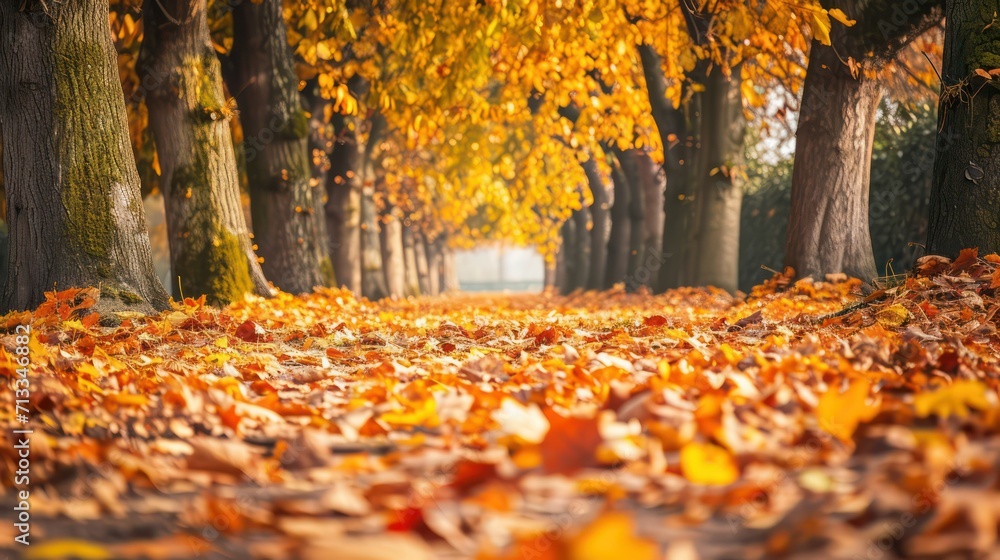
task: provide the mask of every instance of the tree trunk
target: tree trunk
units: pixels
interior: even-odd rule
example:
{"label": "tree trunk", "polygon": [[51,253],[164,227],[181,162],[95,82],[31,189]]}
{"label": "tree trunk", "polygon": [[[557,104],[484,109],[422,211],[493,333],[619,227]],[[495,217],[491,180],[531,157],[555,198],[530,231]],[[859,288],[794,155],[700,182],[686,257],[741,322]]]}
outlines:
{"label": "tree trunk", "polygon": [[427,242],[423,235],[414,235],[414,240],[416,260],[416,267],[419,286],[420,295],[433,295],[431,292],[428,246]]}
{"label": "tree trunk", "polygon": [[590,210],[592,225],[590,232],[590,264],[586,284],[586,289],[601,290],[604,286],[604,282],[607,272],[608,237],[610,232],[610,214],[607,187],[602,180],[598,171],[596,161],[592,158],[583,164],[588,181],[588,185],[592,194],[593,200]]}
{"label": "tree trunk", "polygon": [[792,183],[792,199],[786,251],[785,264],[794,268],[798,275],[822,277],[830,273],[843,273],[869,281],[877,276],[868,223],[870,169],[876,114],[882,95],[882,86],[875,80],[853,77],[834,49],[814,41],[805,83],[798,125]]}
{"label": "tree trunk", "polygon": [[573,281],[576,271],[574,256],[575,256],[575,245],[576,235],[575,230],[576,224],[573,218],[574,215],[560,227],[561,239],[560,248],[557,257],[557,288],[560,294],[569,294],[573,289]]}
{"label": "tree trunk", "polygon": [[708,74],[701,98],[700,136],[702,141],[698,162],[697,211],[694,233],[697,250],[690,253],[693,263],[688,284],[696,286],[714,286],[734,293],[738,288],[739,242],[740,213],[742,200],[742,186],[744,138],[746,127],[740,87],[740,67],[732,68],[733,77],[725,77],[720,67],[716,67]]}
{"label": "tree trunk", "polygon": [[229,123],[232,114],[226,106],[219,62],[210,42],[204,0],[146,0],[143,12],[145,34],[142,47],[141,74],[148,84],[158,80],[163,85],[147,92],[147,107],[160,165],[171,262],[174,297],[206,295],[209,302],[222,305],[242,299],[245,293],[272,294],[255,255],[240,201],[238,172]]}
{"label": "tree trunk", "polygon": [[283,17],[281,0],[263,0],[259,3],[241,2],[233,8],[234,43],[231,56],[234,64],[233,82],[229,91],[239,94],[254,234],[265,275],[281,289],[293,293],[307,292],[324,283],[323,269],[329,270],[329,263],[320,260],[318,225],[310,179],[309,155],[307,150],[308,118],[303,108]]}
{"label": "tree trunk", "polygon": [[588,281],[591,261],[590,211],[587,207],[574,211],[571,217],[572,223],[572,236],[566,256],[567,260],[567,282],[565,292],[568,293],[578,289],[585,289]]}
{"label": "tree trunk", "polygon": [[406,297],[406,265],[404,252],[402,223],[399,217],[395,215],[394,208],[388,207],[382,212],[381,221],[381,238],[382,260],[386,285],[389,297],[395,298]]}
{"label": "tree trunk", "polygon": [[[876,113],[883,92],[880,83],[864,76],[878,72],[910,41],[941,19],[939,2],[910,2],[843,0],[823,0],[823,8],[839,8],[859,23],[852,27],[834,25],[831,35],[832,47],[813,41],[800,111],[792,184],[792,199],[786,247],[786,265],[793,267],[799,276],[820,276],[841,272],[869,281],[878,275],[872,251],[868,218],[869,206],[870,165]],[[861,67],[856,79],[845,61],[851,58]]]}
{"label": "tree trunk", "polygon": [[[647,187],[645,183],[650,179],[644,175],[640,167],[651,161],[642,151],[633,149],[619,153],[619,160],[629,187],[629,197],[628,216],[630,229],[628,268],[625,282],[627,291],[635,291],[640,285],[648,285],[651,271],[644,270],[645,259],[649,256],[650,248],[647,244],[649,240],[649,233],[645,223]],[[653,200],[651,206],[655,209],[662,208],[662,200]],[[649,170],[645,170],[647,176]],[[655,215],[660,215],[658,211]]]}
{"label": "tree trunk", "polygon": [[22,2],[0,2],[0,131],[4,140],[3,159],[9,233],[10,265],[0,304],[3,310],[33,308],[44,300],[44,291],[91,286],[102,288],[96,311],[103,313],[129,308],[145,312],[168,307],[168,297],[153,270],[145,216],[140,196],[140,182],[130,144],[124,103],[109,25],[109,4],[101,0],[77,0],[70,2],[29,3],[25,12],[18,9]]}
{"label": "tree trunk", "polygon": [[323,284],[329,286],[338,285],[334,265],[334,254],[330,246],[330,236],[326,211],[328,201],[327,182],[331,165],[329,157],[334,145],[327,132],[327,124],[324,120],[324,108],[332,102],[321,97],[317,83],[311,83],[304,91],[304,98],[310,110],[308,148],[311,173],[309,186],[312,191],[313,207],[318,242],[315,246],[317,251],[323,277]]}
{"label": "tree trunk", "polygon": [[362,295],[374,301],[388,296],[382,261],[382,253],[377,209],[374,199],[374,188],[366,187],[362,190],[361,205],[362,270]]}
{"label": "tree trunk", "polygon": [[628,274],[632,228],[631,220],[629,212],[631,204],[631,193],[630,186],[623,169],[622,160],[626,158],[620,150],[615,150],[612,166],[612,177],[614,200],[610,212],[611,223],[609,236],[607,244],[607,267],[605,279],[602,288],[607,290],[616,284],[625,282]]}
{"label": "tree trunk", "polygon": [[994,23],[995,4],[979,1],[952,1],[946,3],[946,30],[942,73],[944,93],[939,103],[939,128],[929,215],[927,252],[954,257],[964,248],[978,248],[981,255],[1000,251],[1000,90],[995,79],[987,81],[974,73],[978,69],[991,70],[1000,66],[994,46],[1000,38],[1000,33]]}
{"label": "tree trunk", "polygon": [[692,244],[689,233],[694,220],[696,184],[691,179],[695,156],[699,147],[698,128],[697,123],[699,115],[698,104],[699,94],[695,94],[680,108],[674,108],[671,101],[666,98],[666,81],[662,70],[660,58],[651,46],[643,44],[638,47],[654,121],[657,127],[664,153],[664,167],[666,178],[663,206],[664,222],[661,245],[662,257],[657,280],[657,292],[685,285],[690,254],[698,251]]}
{"label": "tree trunk", "polygon": [[358,150],[354,133],[349,133],[339,140],[331,156],[331,167],[327,179],[328,200],[325,211],[329,238],[329,244],[334,260],[334,268],[340,285],[356,293],[360,293],[362,285],[361,246],[361,178],[356,171],[359,167],[360,154]]}
{"label": "tree trunk", "polygon": [[[636,157],[638,176],[642,186],[643,219],[645,240],[644,245],[647,249],[648,255],[652,255],[657,265],[650,273],[655,274],[659,269],[659,265],[662,261],[662,245],[664,222],[664,215],[662,211],[664,200],[664,184],[663,177],[653,159],[646,152],[639,152]],[[647,262],[644,257],[643,262]]]}
{"label": "tree trunk", "polygon": [[457,268],[455,251],[450,247],[444,247],[442,251],[442,292],[455,292],[460,290],[460,285]]}
{"label": "tree trunk", "polygon": [[432,241],[425,241],[425,251],[427,263],[427,277],[428,289],[426,293],[433,296],[438,295],[441,291],[441,252],[439,243],[436,240]]}
{"label": "tree trunk", "polygon": [[420,283],[418,271],[417,248],[417,244],[413,230],[403,222],[402,229],[402,249],[404,257],[405,273],[405,282],[404,295],[409,296],[416,296],[420,295]]}
{"label": "tree trunk", "polygon": [[558,257],[553,256],[546,259],[544,263],[543,284],[543,292],[551,292],[557,289],[558,285]]}

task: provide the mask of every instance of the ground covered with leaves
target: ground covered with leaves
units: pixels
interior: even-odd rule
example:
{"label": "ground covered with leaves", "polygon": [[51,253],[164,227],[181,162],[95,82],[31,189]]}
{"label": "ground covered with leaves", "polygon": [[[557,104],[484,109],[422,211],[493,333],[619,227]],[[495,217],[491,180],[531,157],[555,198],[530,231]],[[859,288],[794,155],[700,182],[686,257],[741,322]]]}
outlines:
{"label": "ground covered with leaves", "polygon": [[[189,299],[157,317],[122,316],[118,327],[102,327],[95,313],[87,314],[99,290],[57,292],[36,311],[4,317],[0,370],[11,384],[18,375],[16,325],[30,324],[31,546],[14,545],[12,524],[0,525],[7,554],[31,558],[592,559],[996,557],[1000,505],[999,257],[967,251],[956,261],[925,257],[914,274],[871,292],[854,279],[794,280],[779,274],[747,296],[691,288],[663,294],[473,295],[369,303],[338,290],[251,300],[219,310]],[[16,419],[13,390],[1,394],[3,507],[12,512],[17,455],[11,430],[24,428]]]}

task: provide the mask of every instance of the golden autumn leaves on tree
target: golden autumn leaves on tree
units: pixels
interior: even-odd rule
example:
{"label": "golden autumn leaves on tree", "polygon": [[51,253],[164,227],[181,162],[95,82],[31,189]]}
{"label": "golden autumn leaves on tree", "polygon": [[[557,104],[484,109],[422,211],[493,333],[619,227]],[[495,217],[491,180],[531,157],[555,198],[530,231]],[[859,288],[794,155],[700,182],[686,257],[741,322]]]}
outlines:
{"label": "golden autumn leaves on tree", "polygon": [[[410,1],[224,0],[30,0],[0,4],[0,137],[8,237],[0,354],[3,488],[15,520],[0,529],[3,551],[25,558],[609,558],[930,557],[989,555],[998,540],[1000,243],[996,235],[997,15],[986,2],[533,0]],[[873,255],[869,195],[876,126],[904,118],[922,88],[941,87],[932,171],[926,254],[904,274],[880,274]],[[758,226],[742,208],[761,180],[757,158],[787,163],[785,270],[745,294],[737,290],[742,234]],[[533,246],[546,260],[542,294],[459,294],[455,251],[493,243]],[[170,269],[168,287],[155,276],[146,211],[162,199]]]}

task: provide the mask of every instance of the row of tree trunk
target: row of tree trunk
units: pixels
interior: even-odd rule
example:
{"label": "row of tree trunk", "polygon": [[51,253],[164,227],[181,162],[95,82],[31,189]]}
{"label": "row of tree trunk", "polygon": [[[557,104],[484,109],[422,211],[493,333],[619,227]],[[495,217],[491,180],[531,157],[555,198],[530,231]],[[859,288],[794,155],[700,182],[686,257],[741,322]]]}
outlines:
{"label": "row of tree trunk", "polygon": [[[309,114],[305,109],[279,0],[236,3],[232,8],[234,42],[231,54],[221,62],[212,47],[206,15],[206,0],[145,0],[143,8],[144,37],[138,68],[160,164],[175,297],[206,295],[211,303],[224,304],[250,294],[271,295],[269,283],[294,294],[337,283],[372,297],[430,294],[457,287],[454,256],[443,238],[425,239],[387,209],[379,216],[375,203],[370,147],[378,137],[378,118],[364,146],[342,133],[328,171],[316,164]],[[0,5],[0,125],[5,143],[3,155],[11,259],[0,301],[2,309],[30,309],[43,301],[45,290],[94,285],[100,289],[99,312],[164,309],[169,297],[153,271],[145,216],[108,21],[108,3],[100,0],[49,3],[29,0]],[[232,138],[231,121],[238,114],[222,83],[239,99],[246,175],[250,201],[250,224],[241,208],[240,165]]]}
{"label": "row of tree trunk", "polygon": [[621,150],[607,145],[604,150],[612,170],[610,189],[599,173],[596,161],[592,158],[583,164],[593,203],[576,211],[560,228],[562,243],[554,261],[546,268],[545,287],[567,293],[578,289],[601,290],[622,284],[631,292],[642,286],[653,287],[660,264],[660,247],[663,225],[662,214],[654,210],[662,205],[663,181],[657,165],[646,152],[639,150]]}

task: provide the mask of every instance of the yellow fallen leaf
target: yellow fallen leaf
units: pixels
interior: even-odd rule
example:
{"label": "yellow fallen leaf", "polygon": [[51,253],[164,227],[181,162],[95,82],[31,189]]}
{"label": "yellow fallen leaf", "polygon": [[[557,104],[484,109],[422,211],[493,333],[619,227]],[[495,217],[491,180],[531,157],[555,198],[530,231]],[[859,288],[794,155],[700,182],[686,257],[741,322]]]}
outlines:
{"label": "yellow fallen leaf", "polygon": [[681,449],[680,455],[681,469],[684,476],[690,481],[698,484],[709,485],[726,485],[735,481],[739,476],[739,469],[729,451],[721,447],[707,443],[690,442]]}
{"label": "yellow fallen leaf", "polygon": [[959,380],[950,385],[934,391],[917,394],[914,399],[914,407],[916,414],[920,417],[926,417],[932,414],[945,419],[953,414],[963,419],[968,416],[969,408],[982,410],[991,409],[993,405],[987,395],[988,388],[982,382],[971,380]]}
{"label": "yellow fallen leaf", "polygon": [[80,540],[62,539],[38,543],[26,548],[23,558],[27,560],[100,560],[113,558],[111,551],[96,543]]}
{"label": "yellow fallen leaf", "polygon": [[604,560],[612,558],[625,558],[629,560],[653,560],[660,557],[658,547],[654,542],[636,536],[635,523],[631,516],[621,512],[609,512],[601,515],[568,543],[566,560]]}
{"label": "yellow fallen leaf", "polygon": [[899,304],[894,304],[877,312],[876,317],[877,321],[885,328],[890,328],[899,327],[909,320],[910,316],[909,311],[903,306]]}
{"label": "yellow fallen leaf", "polygon": [[214,353],[205,357],[206,362],[212,365],[220,366],[227,362],[232,356],[226,353]]}
{"label": "yellow fallen leaf", "polygon": [[870,420],[879,412],[880,402],[869,402],[870,383],[865,380],[857,380],[850,385],[847,390],[842,393],[835,387],[828,389],[820,398],[816,410],[817,420],[821,429],[843,441],[849,441],[853,435],[859,423]]}

